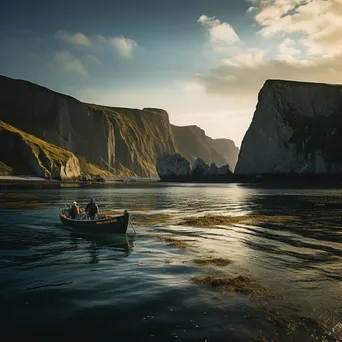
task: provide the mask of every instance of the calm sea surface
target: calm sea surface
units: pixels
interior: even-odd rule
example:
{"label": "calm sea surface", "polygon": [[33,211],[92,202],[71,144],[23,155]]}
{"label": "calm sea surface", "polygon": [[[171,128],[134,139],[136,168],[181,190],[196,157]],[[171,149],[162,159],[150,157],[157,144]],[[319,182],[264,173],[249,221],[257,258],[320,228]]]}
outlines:
{"label": "calm sea surface", "polygon": [[[219,185],[121,184],[91,188],[66,187],[56,189],[30,188],[2,189],[2,193],[9,192],[9,202],[2,200],[0,209],[0,341],[35,338],[46,341],[55,338],[88,338],[118,341],[337,341],[342,338],[342,189],[305,189],[243,186],[238,184]],[[58,214],[61,207],[76,200],[83,208],[91,197],[95,198],[101,210],[129,211],[136,233],[130,225],[126,236],[84,235],[66,229],[59,220]],[[190,225],[181,222],[204,215],[223,216],[259,215],[269,217],[261,222],[235,222],[223,224]],[[204,283],[191,281],[194,277],[214,280],[218,278],[241,279],[243,288],[218,286],[215,281]],[[196,259],[221,258],[231,261],[223,266],[212,263],[196,263]]]}

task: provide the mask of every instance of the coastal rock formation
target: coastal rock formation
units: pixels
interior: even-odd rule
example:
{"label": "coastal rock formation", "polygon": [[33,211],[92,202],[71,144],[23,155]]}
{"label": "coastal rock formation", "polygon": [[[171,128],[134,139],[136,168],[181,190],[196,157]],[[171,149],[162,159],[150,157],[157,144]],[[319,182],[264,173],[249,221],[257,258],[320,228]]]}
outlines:
{"label": "coastal rock formation", "polygon": [[334,85],[275,80],[267,80],[259,93],[258,102],[252,122],[243,140],[235,173],[240,175],[255,174],[329,174],[342,172],[342,152],[341,148],[342,136],[342,86]]}
{"label": "coastal rock formation", "polygon": [[208,172],[209,168],[209,167],[202,158],[197,158],[193,164],[191,170],[191,178],[194,180],[199,180],[203,179]]}
{"label": "coastal rock formation", "polygon": [[190,178],[190,165],[188,161],[183,157],[179,154],[173,154],[163,153],[158,157],[156,167],[159,176],[162,181],[188,181]]}
{"label": "coastal rock formation", "polygon": [[174,140],[167,112],[159,109],[148,108],[144,110],[110,107],[82,103],[75,99],[29,82],[0,76],[0,119],[14,126],[47,142],[63,148],[73,153],[78,157],[83,157],[89,162],[115,175],[132,176],[157,176],[155,167],[157,156],[164,152],[175,153]]}
{"label": "coastal rock formation", "polygon": [[80,175],[80,166],[79,161],[74,154],[61,148],[43,141],[12,126],[0,120],[0,149],[1,171],[2,175],[18,174],[23,175],[32,175],[45,178],[60,180],[77,179]]}
{"label": "coastal rock formation", "polygon": [[197,158],[194,163],[191,170],[191,179],[194,181],[212,181],[216,182],[223,181],[228,181],[232,179],[233,174],[230,169],[228,164],[218,168],[214,162],[210,166],[205,163],[201,158]]}
{"label": "coastal rock formation", "polygon": [[197,158],[201,158],[204,162],[209,164],[214,163],[219,166],[227,164],[232,168],[233,172],[237,161],[239,150],[235,145],[233,141],[228,139],[213,139],[207,136],[204,130],[195,125],[189,126],[179,126],[171,125],[177,151],[185,157],[192,165]]}

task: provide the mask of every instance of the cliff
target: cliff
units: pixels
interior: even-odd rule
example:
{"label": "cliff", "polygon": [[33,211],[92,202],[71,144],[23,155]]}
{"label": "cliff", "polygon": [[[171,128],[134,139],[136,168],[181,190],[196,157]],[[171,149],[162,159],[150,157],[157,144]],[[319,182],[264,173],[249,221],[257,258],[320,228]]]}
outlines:
{"label": "cliff", "polygon": [[157,157],[163,152],[174,153],[175,149],[174,140],[167,112],[152,108],[144,110],[110,107],[82,103],[75,99],[29,82],[0,76],[0,119],[51,144],[58,146],[72,152],[78,157],[84,157],[86,161],[96,165],[114,174],[123,175],[156,176],[157,174],[155,166]]}
{"label": "cliff", "polygon": [[177,151],[189,161],[191,165],[194,163],[197,158],[201,158],[205,162],[209,164],[214,163],[219,166],[222,166],[228,163],[232,171],[234,170],[239,151],[235,146],[234,142],[228,139],[213,139],[207,136],[204,130],[194,125],[190,126],[179,126],[171,125],[173,133]]}
{"label": "cliff", "polygon": [[80,165],[79,161],[74,154],[61,148],[43,141],[12,126],[0,121],[0,175],[22,174],[39,176],[39,177],[63,180],[78,178],[80,175]]}
{"label": "cliff", "polygon": [[342,86],[336,85],[276,80],[267,80],[259,93],[257,106],[251,123],[242,142],[239,158],[235,170],[236,174],[316,174],[342,173],[342,152],[341,148],[342,136]]}

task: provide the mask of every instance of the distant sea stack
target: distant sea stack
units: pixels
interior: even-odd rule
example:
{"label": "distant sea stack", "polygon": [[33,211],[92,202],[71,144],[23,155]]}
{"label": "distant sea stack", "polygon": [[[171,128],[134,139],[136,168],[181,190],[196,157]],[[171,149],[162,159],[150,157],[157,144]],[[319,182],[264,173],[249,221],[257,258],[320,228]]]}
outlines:
{"label": "distant sea stack", "polygon": [[218,167],[228,164],[233,172],[238,158],[239,150],[235,145],[233,141],[229,139],[213,139],[207,136],[204,130],[195,125],[187,126],[179,126],[171,125],[177,151],[187,159],[192,165],[197,158],[201,158],[205,163],[210,164],[215,163]]}
{"label": "distant sea stack", "polygon": [[180,154],[171,154],[165,153],[158,158],[156,167],[161,181],[164,182],[184,182],[188,183],[193,182],[233,182],[233,174],[230,169],[228,164],[218,167],[213,162],[210,166],[204,162],[202,158],[197,158],[191,168],[189,161]]}
{"label": "distant sea stack", "polygon": [[178,153],[174,154],[164,153],[158,157],[156,167],[158,174],[162,182],[186,182],[190,180],[190,170],[191,172],[189,161]]}
{"label": "distant sea stack", "polygon": [[273,175],[293,174],[297,175],[342,174],[342,85],[335,85],[276,80],[267,80],[259,93],[258,102],[252,122],[242,142],[241,149],[235,171],[236,175],[254,175],[258,174]]}

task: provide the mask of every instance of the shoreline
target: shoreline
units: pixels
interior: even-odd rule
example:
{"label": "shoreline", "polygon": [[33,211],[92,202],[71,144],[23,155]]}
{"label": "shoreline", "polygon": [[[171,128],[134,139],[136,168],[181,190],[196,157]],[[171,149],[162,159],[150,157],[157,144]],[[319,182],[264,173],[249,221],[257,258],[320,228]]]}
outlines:
{"label": "shoreline", "polygon": [[79,180],[60,180],[46,179],[41,177],[33,176],[22,175],[18,176],[0,176],[0,186],[17,185],[28,185],[51,186],[59,186],[63,187],[72,186],[82,186],[100,185],[113,184],[136,183],[154,183],[159,182],[159,179],[152,178],[134,177],[111,177],[103,182],[94,180],[83,181]]}
{"label": "shoreline", "polygon": [[275,186],[316,187],[332,187],[342,188],[342,174],[296,175],[291,175],[233,175],[230,179],[222,180],[208,180],[170,179],[149,178],[139,177],[124,177],[122,176],[106,178],[104,182],[93,180],[88,181],[74,180],[55,180],[47,179],[35,176],[22,175],[14,176],[0,176],[0,187],[23,186],[54,187],[81,187],[104,186],[114,184],[144,184],[148,183],[169,184],[240,184],[243,186],[262,187]]}

